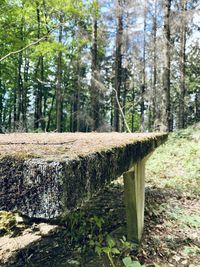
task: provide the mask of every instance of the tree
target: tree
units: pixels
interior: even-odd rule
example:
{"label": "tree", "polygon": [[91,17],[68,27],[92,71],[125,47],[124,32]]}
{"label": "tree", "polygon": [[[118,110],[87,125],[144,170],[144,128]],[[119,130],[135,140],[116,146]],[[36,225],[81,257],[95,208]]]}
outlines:
{"label": "tree", "polygon": [[163,77],[163,88],[164,98],[163,123],[166,128],[167,132],[172,130],[171,119],[171,112],[170,93],[170,79],[171,81],[170,73],[170,69],[171,59],[170,55],[171,45],[170,23],[171,0],[165,0],[164,3],[164,58]]}
{"label": "tree", "polygon": [[184,128],[185,126],[185,119],[186,121],[185,112],[185,103],[186,87],[185,83],[186,59],[186,33],[187,29],[186,24],[186,18],[187,4],[187,0],[181,0],[181,18],[180,37],[180,88],[179,107],[178,126],[180,128]]}
{"label": "tree", "polygon": [[[62,116],[62,67],[63,69],[62,62],[62,53],[61,49],[58,53],[57,64],[56,85],[56,128],[57,132],[61,132],[62,130],[61,124]],[[62,44],[63,32],[63,24],[62,26],[63,20],[63,15],[60,15],[60,21],[59,19],[60,24],[59,31],[59,43]]]}
{"label": "tree", "polygon": [[91,53],[92,57],[91,70],[91,109],[92,125],[91,129],[94,131],[98,130],[99,126],[99,115],[100,117],[99,110],[99,95],[98,76],[98,44],[97,46],[98,38],[97,40],[98,34],[98,20],[97,22],[98,13],[99,9],[97,0],[94,0],[92,4],[92,46]]}
{"label": "tree", "polygon": [[117,25],[116,34],[116,39],[115,58],[115,75],[114,86],[117,93],[116,97],[114,97],[114,130],[118,132],[120,131],[120,113],[118,104],[118,100],[120,103],[121,93],[122,71],[122,45],[123,27],[122,2],[121,0],[117,0],[116,9],[117,14],[116,15],[116,20]]}

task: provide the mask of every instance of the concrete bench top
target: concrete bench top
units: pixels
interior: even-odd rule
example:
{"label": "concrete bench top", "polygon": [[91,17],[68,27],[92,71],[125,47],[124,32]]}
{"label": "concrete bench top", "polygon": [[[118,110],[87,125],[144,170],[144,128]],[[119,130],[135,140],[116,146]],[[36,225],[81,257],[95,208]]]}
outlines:
{"label": "concrete bench top", "polygon": [[101,153],[107,150],[121,148],[129,145],[137,147],[138,144],[142,144],[147,146],[151,145],[156,147],[166,139],[167,134],[163,133],[136,133],[132,134],[126,133],[119,133],[114,132],[110,133],[24,133],[2,134],[0,136],[0,158],[7,156],[11,156],[22,159],[37,158],[53,161],[67,160],[85,156],[97,152]]}
{"label": "concrete bench top", "polygon": [[88,199],[105,185],[130,169],[134,164],[142,159],[150,153],[167,139],[167,133],[161,133],[130,134],[122,133],[37,133],[15,133],[0,135],[0,210],[18,211],[30,217],[52,219],[79,207]]}

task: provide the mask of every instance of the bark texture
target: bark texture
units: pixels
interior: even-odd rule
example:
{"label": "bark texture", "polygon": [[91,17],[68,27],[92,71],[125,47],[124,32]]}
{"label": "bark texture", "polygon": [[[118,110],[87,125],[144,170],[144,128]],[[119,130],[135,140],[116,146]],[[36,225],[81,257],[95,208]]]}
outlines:
{"label": "bark texture", "polygon": [[163,123],[166,128],[167,132],[171,130],[171,122],[170,117],[171,113],[170,98],[170,64],[171,66],[170,51],[171,38],[170,27],[170,18],[171,4],[171,0],[165,0],[164,15],[164,36],[165,40],[164,49],[164,60],[163,79],[163,84],[164,100],[164,104],[163,111],[164,109],[163,118]]}

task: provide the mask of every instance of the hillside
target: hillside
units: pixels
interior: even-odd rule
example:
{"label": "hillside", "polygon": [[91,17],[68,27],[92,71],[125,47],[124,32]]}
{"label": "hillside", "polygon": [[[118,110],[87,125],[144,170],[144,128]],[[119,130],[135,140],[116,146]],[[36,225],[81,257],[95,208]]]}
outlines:
{"label": "hillside", "polygon": [[155,185],[160,188],[170,188],[178,190],[189,194],[200,195],[200,123],[184,130],[180,130],[169,135],[168,141],[161,147],[157,149],[153,155],[148,162],[147,167],[147,180],[151,186]]}
{"label": "hillside", "polygon": [[147,240],[143,248],[149,257],[162,266],[188,266],[192,267],[200,266],[200,123],[184,130],[180,130],[169,135],[169,139],[162,147],[158,148],[149,160],[147,164],[146,176],[147,188],[147,215],[150,215],[150,219],[153,223],[151,229],[146,228]]}

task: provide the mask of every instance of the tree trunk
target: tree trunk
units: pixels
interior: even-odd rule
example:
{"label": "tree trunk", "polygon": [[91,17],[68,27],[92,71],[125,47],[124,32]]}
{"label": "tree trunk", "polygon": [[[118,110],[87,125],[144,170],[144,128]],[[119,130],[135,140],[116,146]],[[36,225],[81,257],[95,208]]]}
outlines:
{"label": "tree trunk", "polygon": [[[80,71],[78,66],[77,74],[78,76],[77,84],[77,88],[74,93],[73,106],[73,126],[72,131],[74,132],[78,132],[80,129],[80,80],[79,79]],[[79,65],[79,63],[77,64]]]}
{"label": "tree trunk", "polygon": [[118,103],[119,100],[120,103],[121,88],[122,72],[122,45],[123,25],[122,6],[121,0],[118,0],[118,6],[117,23],[116,42],[115,61],[115,89],[117,93],[117,94],[118,101],[117,101],[116,97],[115,96],[114,103],[114,131],[119,132],[120,130],[120,113]]}
{"label": "tree trunk", "polygon": [[[17,84],[15,84],[13,98],[13,131],[16,131],[17,125]],[[16,69],[16,81],[18,77],[18,73]]]}
{"label": "tree trunk", "polygon": [[91,110],[92,124],[92,128],[91,126],[92,131],[96,131],[99,127],[99,90],[97,82],[98,80],[98,73],[97,50],[97,35],[98,27],[97,22],[96,15],[97,14],[93,15],[93,32],[92,51],[92,64],[91,91]]}
{"label": "tree trunk", "polygon": [[144,13],[144,17],[143,40],[143,50],[142,67],[142,83],[140,87],[141,100],[140,103],[140,130],[143,131],[145,130],[144,121],[144,114],[145,108],[144,97],[146,86],[146,28],[147,24],[146,21],[147,13],[146,0],[145,0]]}
{"label": "tree trunk", "polygon": [[135,105],[134,107],[135,103],[135,97],[134,88],[131,90],[133,90],[132,93],[132,104],[131,119],[131,131],[134,132],[134,126],[135,122],[134,118],[135,112]]}
{"label": "tree trunk", "polygon": [[0,68],[0,133],[1,133],[3,128],[2,121],[3,106],[3,89],[1,77],[1,65]]}
{"label": "tree trunk", "polygon": [[185,97],[186,93],[185,78],[185,67],[186,57],[185,53],[186,45],[186,13],[185,15],[187,8],[187,0],[181,0],[181,12],[182,10],[181,19],[181,23],[180,42],[180,88],[179,105],[179,109],[178,128],[180,129],[185,127],[185,123],[186,119],[185,114]]}
{"label": "tree trunk", "polygon": [[50,131],[51,123],[51,116],[54,106],[54,104],[56,96],[56,91],[55,94],[53,94],[51,102],[51,104],[48,114],[48,120],[47,125],[45,131],[49,132]]}
{"label": "tree trunk", "polygon": [[195,121],[196,123],[200,121],[200,91],[198,87],[196,88],[195,97]]}
{"label": "tree trunk", "polygon": [[[42,106],[43,88],[43,78],[44,80],[43,73],[43,58],[44,57],[40,56],[36,65],[35,74],[36,83],[37,85],[35,95],[35,104],[34,123],[34,129],[36,129],[36,130],[41,127],[42,123]],[[36,9],[37,21],[37,37],[39,40],[40,36],[40,29],[41,25],[40,10],[39,3],[40,2],[36,1],[36,5],[37,5]]]}
{"label": "tree trunk", "polygon": [[[123,103],[122,108],[124,116],[125,118],[126,114],[126,102],[127,98],[126,100],[127,96],[127,79],[128,73],[127,75],[127,70],[125,67],[123,70],[123,76],[122,74],[123,80],[122,78],[123,82]],[[126,129],[125,121],[123,119],[122,124],[122,131],[124,132]]]}
{"label": "tree trunk", "polygon": [[[20,52],[18,56],[18,67],[17,84],[17,103],[16,122],[18,127],[20,126],[21,130],[20,128],[21,131],[24,125],[23,120],[22,122],[21,118],[23,107],[23,100],[24,86],[22,76],[23,58],[23,52]],[[23,27],[24,29],[24,18],[22,17],[21,21],[20,32],[20,37],[22,43],[24,40]]]}
{"label": "tree trunk", "polygon": [[27,98],[28,88],[29,70],[29,61],[26,57],[25,59],[24,74],[24,83],[23,87],[22,102],[22,115],[23,127],[26,132],[28,131],[27,124],[27,108],[28,102]]}
{"label": "tree trunk", "polygon": [[[62,53],[60,50],[58,54],[57,65],[57,71],[56,88],[56,128],[57,132],[61,132],[62,129],[61,125],[62,113],[62,91],[61,87],[62,79]],[[59,36],[59,43],[62,43],[62,38],[63,37],[62,30],[63,32],[62,25],[62,17],[60,17],[60,21]]]}
{"label": "tree trunk", "polygon": [[155,122],[157,118],[157,96],[156,98],[157,94],[157,0],[154,0],[154,7],[153,24],[153,82],[152,87],[153,91],[152,108],[152,124],[155,128]]}
{"label": "tree trunk", "polygon": [[171,131],[171,121],[170,119],[171,115],[170,96],[170,47],[171,42],[170,25],[170,20],[171,4],[171,0],[165,0],[164,13],[164,41],[165,39],[164,46],[164,60],[163,79],[163,90],[164,96],[163,119],[163,125],[166,131]]}
{"label": "tree trunk", "polygon": [[18,99],[17,106],[17,123],[19,124],[20,120],[21,121],[22,105],[22,101],[23,87],[23,83],[21,69],[23,61],[22,54],[23,53],[19,53],[18,62],[18,73],[17,86],[18,84],[17,89],[17,101]]}

